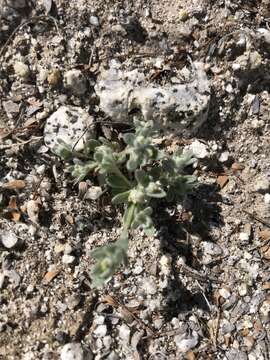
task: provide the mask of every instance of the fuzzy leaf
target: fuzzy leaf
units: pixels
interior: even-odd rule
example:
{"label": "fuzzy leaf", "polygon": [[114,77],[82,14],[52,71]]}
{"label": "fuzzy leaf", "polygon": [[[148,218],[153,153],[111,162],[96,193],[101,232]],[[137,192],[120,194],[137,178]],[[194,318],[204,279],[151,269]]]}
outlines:
{"label": "fuzzy leaf", "polygon": [[139,170],[139,169],[135,171],[135,178],[138,183],[145,187],[148,185],[150,180],[149,179],[149,175],[143,170]]}
{"label": "fuzzy leaf", "polygon": [[110,280],[119,266],[126,260],[126,253],[128,245],[128,240],[127,233],[123,232],[122,236],[120,238],[117,242],[102,247],[97,249],[92,252],[92,257],[96,259],[96,264],[93,269],[91,273],[91,277],[93,282],[93,287],[99,287]]}
{"label": "fuzzy leaf", "polygon": [[72,150],[72,148],[62,140],[60,139],[58,139],[58,141],[59,145],[55,146],[54,151],[54,153],[62,159],[67,161],[72,159],[73,155]]}
{"label": "fuzzy leaf", "polygon": [[138,159],[136,155],[131,155],[130,158],[127,163],[127,169],[130,173],[131,172],[135,171],[138,166]]}
{"label": "fuzzy leaf", "polygon": [[126,230],[130,228],[132,223],[134,219],[134,214],[136,213],[137,205],[133,204],[128,204],[128,205],[125,211],[123,218],[123,226]]}
{"label": "fuzzy leaf", "polygon": [[179,171],[183,171],[184,168],[188,166],[193,164],[196,160],[191,152],[183,153],[179,151],[173,155],[172,159],[174,160],[175,166],[178,170]]}
{"label": "fuzzy leaf", "polygon": [[83,164],[76,164],[70,167],[70,170],[73,177],[76,178],[77,182],[79,182],[83,180],[89,173],[97,167],[97,163],[93,161],[89,161]]}
{"label": "fuzzy leaf", "polygon": [[135,138],[135,135],[131,133],[126,133],[128,134],[124,134],[123,137],[124,142],[128,145],[132,146],[134,142]]}
{"label": "fuzzy leaf", "polygon": [[132,189],[130,192],[129,198],[129,202],[136,204],[145,204],[147,200],[147,198],[144,190],[143,187],[137,186],[137,187]]}
{"label": "fuzzy leaf", "polygon": [[147,195],[148,196],[154,198],[164,198],[166,195],[166,193],[162,188],[157,182],[150,182],[145,191]]}
{"label": "fuzzy leaf", "polygon": [[89,139],[86,144],[85,147],[85,153],[88,154],[89,154],[95,151],[96,148],[101,145],[100,142],[94,139]]}
{"label": "fuzzy leaf", "polygon": [[147,235],[152,236],[154,235],[155,231],[151,217],[152,212],[152,208],[150,207],[148,207],[143,210],[139,211],[136,215],[132,224],[132,228],[135,228],[142,227]]}
{"label": "fuzzy leaf", "polygon": [[104,173],[109,172],[109,173],[114,172],[115,166],[115,160],[113,156],[113,154],[110,148],[106,146],[99,146],[95,152],[94,155],[94,160],[99,163],[100,172]]}
{"label": "fuzzy leaf", "polygon": [[112,198],[112,203],[115,204],[128,203],[129,195],[130,195],[130,191],[131,190],[119,193]]}
{"label": "fuzzy leaf", "polygon": [[106,180],[107,184],[113,188],[114,189],[119,189],[123,190],[123,191],[128,189],[127,183],[119,176],[114,174],[109,174]]}

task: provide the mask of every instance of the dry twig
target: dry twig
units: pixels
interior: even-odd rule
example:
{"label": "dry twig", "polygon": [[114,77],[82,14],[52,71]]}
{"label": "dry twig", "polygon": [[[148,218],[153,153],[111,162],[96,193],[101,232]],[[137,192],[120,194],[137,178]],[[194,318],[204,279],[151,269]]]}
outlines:
{"label": "dry twig", "polygon": [[155,333],[153,329],[145,324],[145,323],[124,305],[120,303],[120,301],[114,297],[110,295],[106,295],[102,301],[110,305],[115,308],[120,310],[123,314],[126,314],[134,319],[146,332],[151,334],[151,336],[155,336]]}

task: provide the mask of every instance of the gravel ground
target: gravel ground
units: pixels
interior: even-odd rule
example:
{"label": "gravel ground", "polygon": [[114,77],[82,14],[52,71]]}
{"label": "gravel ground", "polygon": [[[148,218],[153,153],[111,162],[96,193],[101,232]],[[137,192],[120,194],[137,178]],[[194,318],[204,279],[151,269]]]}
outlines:
{"label": "gravel ground", "polygon": [[[0,359],[44,359],[81,360],[92,359],[125,360],[236,359],[261,360],[270,358],[270,271],[270,148],[269,95],[270,45],[270,6],[268,1],[198,0],[182,1],[132,0],[52,1],[0,0],[0,228]],[[105,72],[115,63],[124,71],[140,69],[150,85],[154,83],[164,87],[197,62],[202,63],[212,92],[202,99],[209,105],[207,120],[195,132],[175,131],[172,125],[163,138],[170,150],[180,145],[192,149],[198,159],[193,169],[201,185],[181,204],[173,205],[161,204],[155,219],[159,234],[154,238],[148,238],[138,231],[133,233],[129,251],[129,261],[101,291],[92,288],[89,272],[93,264],[91,250],[117,238],[121,219],[120,210],[112,207],[106,196],[96,201],[81,196],[82,189],[75,185],[61,160],[49,150],[55,136],[46,130],[47,119],[62,106],[79,110],[82,118],[97,125],[96,131],[110,139],[122,132],[127,124],[115,123],[96,89]],[[71,142],[85,124],[77,122],[73,132],[65,135]],[[61,114],[59,121],[67,124],[70,120]],[[200,101],[201,94],[199,89],[193,101]],[[86,184],[90,191],[93,187],[90,177]],[[61,125],[53,114],[59,134]]]}

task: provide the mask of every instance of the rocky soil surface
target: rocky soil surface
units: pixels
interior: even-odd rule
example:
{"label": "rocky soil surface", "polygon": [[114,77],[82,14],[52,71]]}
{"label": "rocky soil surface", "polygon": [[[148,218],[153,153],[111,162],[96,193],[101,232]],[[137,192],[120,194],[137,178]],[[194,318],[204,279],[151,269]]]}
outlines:
{"label": "rocky soil surface", "polygon": [[[151,360],[212,359],[266,360],[270,358],[270,123],[269,116],[270,88],[270,6],[267,0],[174,0],[75,0],[0,0],[0,343],[0,360],[34,360],[147,359]],[[133,233],[129,251],[129,261],[102,290],[93,289],[89,273],[93,265],[92,249],[117,239],[122,212],[111,205],[107,196],[94,200],[98,185],[90,178],[83,184],[75,184],[64,164],[54,152],[58,139],[63,139],[79,151],[87,137],[102,135],[109,139],[119,138],[130,126],[133,115],[141,112],[145,119],[156,120],[162,132],[162,140],[170,152],[180,146],[193,151],[197,159],[193,170],[200,184],[186,199],[183,204],[170,205],[163,203],[154,217],[158,231],[156,238],[149,238],[139,231]]]}

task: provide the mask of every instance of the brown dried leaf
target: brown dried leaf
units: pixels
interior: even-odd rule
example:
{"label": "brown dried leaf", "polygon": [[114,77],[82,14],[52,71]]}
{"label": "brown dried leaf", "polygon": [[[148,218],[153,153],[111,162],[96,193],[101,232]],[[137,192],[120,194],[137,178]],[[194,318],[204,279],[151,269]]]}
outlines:
{"label": "brown dried leaf", "polygon": [[268,245],[266,245],[262,247],[261,250],[261,254],[264,259],[269,260],[270,260],[270,246]]}
{"label": "brown dried leaf", "polygon": [[6,137],[11,133],[10,130],[9,130],[6,128],[0,128],[0,140],[5,138]]}
{"label": "brown dried leaf", "polygon": [[220,175],[219,177],[218,175],[217,182],[221,189],[224,188],[227,183],[228,183],[229,179],[227,175]]}
{"label": "brown dried leaf", "polygon": [[250,332],[248,328],[244,328],[242,331],[242,336],[247,337],[248,336]]}
{"label": "brown dried leaf", "polygon": [[43,279],[43,281],[45,284],[49,284],[60,272],[60,270],[58,269],[54,269],[56,270],[49,271],[46,273]]}
{"label": "brown dried leaf", "polygon": [[34,117],[27,119],[24,124],[24,125],[26,128],[29,127],[34,124],[38,122],[38,120]]}
{"label": "brown dried leaf", "polygon": [[74,219],[71,215],[67,214],[66,217],[66,221],[71,225],[75,224],[74,223]]}
{"label": "brown dried leaf", "polygon": [[48,74],[47,79],[48,83],[51,87],[55,87],[58,86],[61,80],[61,73],[59,69],[56,68],[54,69]]}
{"label": "brown dried leaf", "polygon": [[196,357],[193,351],[191,350],[189,351],[185,354],[186,359],[189,360],[196,360]]}
{"label": "brown dried leaf", "polygon": [[16,210],[18,209],[17,202],[17,197],[15,196],[11,196],[9,200],[8,208],[11,209],[16,209]]}
{"label": "brown dried leaf", "polygon": [[20,206],[20,211],[25,214],[27,214],[27,208],[26,204],[24,204]]}
{"label": "brown dried leaf", "polygon": [[230,334],[225,334],[224,337],[224,342],[227,347],[229,347],[230,343],[232,342],[232,338]]}
{"label": "brown dried leaf", "polygon": [[28,200],[26,207],[27,205],[27,213],[30,219],[33,223],[38,223],[39,217],[40,205],[39,201],[35,200],[30,200],[29,202]]}
{"label": "brown dried leaf", "polygon": [[119,304],[118,303],[112,296],[108,295],[106,295],[102,300],[102,302],[104,302],[111,306],[116,307],[118,307]]}
{"label": "brown dried leaf", "polygon": [[259,236],[261,240],[266,241],[270,240],[270,230],[263,230],[259,232]]}
{"label": "brown dried leaf", "polygon": [[2,185],[2,186],[4,189],[13,190],[20,190],[25,188],[26,186],[26,184],[24,180],[12,180],[8,182]]}
{"label": "brown dried leaf", "polygon": [[13,221],[18,222],[19,221],[21,217],[21,213],[15,211],[11,213],[11,217]]}
{"label": "brown dried leaf", "polygon": [[239,171],[244,169],[246,167],[242,164],[236,163],[233,163],[231,166],[232,171],[235,172]]}
{"label": "brown dried leaf", "polygon": [[252,228],[251,224],[248,223],[244,225],[244,231],[243,232],[245,233],[250,237],[252,233]]}
{"label": "brown dried leaf", "polygon": [[8,217],[12,220],[16,222],[20,220],[21,216],[21,214],[19,210],[18,211],[17,200],[16,196],[11,196],[9,200],[9,203],[7,208],[8,212]]}
{"label": "brown dried leaf", "polygon": [[270,290],[270,282],[267,282],[263,284],[262,287],[264,290]]}

